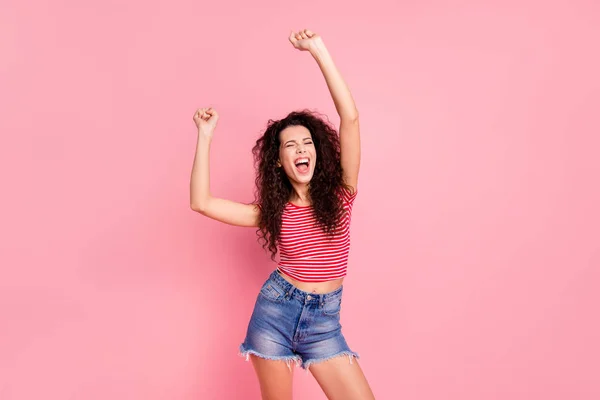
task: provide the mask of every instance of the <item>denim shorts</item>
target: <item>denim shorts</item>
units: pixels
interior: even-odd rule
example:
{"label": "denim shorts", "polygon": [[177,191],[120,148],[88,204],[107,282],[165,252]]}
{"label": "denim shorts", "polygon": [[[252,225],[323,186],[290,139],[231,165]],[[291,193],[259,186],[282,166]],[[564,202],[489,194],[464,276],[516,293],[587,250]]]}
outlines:
{"label": "denim shorts", "polygon": [[341,331],[340,316],[343,286],[327,294],[313,294],[298,289],[283,278],[276,269],[270,276],[260,290],[248,327],[246,337],[240,348],[240,354],[249,359],[249,354],[271,360],[282,360],[288,363],[293,362],[307,370],[311,364],[339,356],[348,356],[351,363],[354,357],[359,358],[358,354],[351,351],[346,342]]}

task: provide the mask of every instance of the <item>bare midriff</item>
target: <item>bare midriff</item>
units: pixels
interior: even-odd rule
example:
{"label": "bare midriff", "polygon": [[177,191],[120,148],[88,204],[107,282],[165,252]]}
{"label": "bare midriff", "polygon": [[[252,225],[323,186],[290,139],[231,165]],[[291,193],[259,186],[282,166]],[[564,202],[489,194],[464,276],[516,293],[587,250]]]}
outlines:
{"label": "bare midriff", "polygon": [[334,291],[341,287],[343,282],[343,278],[328,281],[320,282],[305,282],[297,280],[279,271],[278,272],[284,279],[297,288],[308,293],[321,294],[329,293]]}

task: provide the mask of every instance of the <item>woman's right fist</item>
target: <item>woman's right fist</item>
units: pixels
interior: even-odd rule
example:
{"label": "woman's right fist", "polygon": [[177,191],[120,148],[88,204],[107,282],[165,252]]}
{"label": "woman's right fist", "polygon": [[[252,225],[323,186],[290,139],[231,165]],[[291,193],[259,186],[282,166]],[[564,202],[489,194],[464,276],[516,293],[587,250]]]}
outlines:
{"label": "woman's right fist", "polygon": [[212,136],[213,132],[216,127],[217,123],[219,117],[216,111],[212,108],[201,108],[196,111],[194,115],[193,119],[198,129],[198,132],[203,134],[207,136]]}

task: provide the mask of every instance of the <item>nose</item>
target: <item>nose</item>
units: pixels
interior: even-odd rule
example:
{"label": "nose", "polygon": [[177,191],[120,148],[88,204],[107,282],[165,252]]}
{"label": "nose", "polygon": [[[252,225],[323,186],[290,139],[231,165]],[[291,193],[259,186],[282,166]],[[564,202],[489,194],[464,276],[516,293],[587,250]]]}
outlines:
{"label": "nose", "polygon": [[301,146],[297,148],[297,153],[305,153],[306,151],[304,147],[305,146]]}

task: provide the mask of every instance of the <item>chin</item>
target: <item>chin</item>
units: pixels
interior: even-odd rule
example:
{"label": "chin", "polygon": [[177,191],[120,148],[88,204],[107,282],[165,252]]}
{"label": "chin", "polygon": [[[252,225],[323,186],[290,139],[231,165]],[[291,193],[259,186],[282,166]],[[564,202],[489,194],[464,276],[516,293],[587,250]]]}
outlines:
{"label": "chin", "polygon": [[312,174],[309,176],[303,176],[299,177],[295,176],[291,177],[288,176],[288,179],[291,179],[289,180],[299,184],[309,184],[312,179],[313,175]]}
{"label": "chin", "polygon": [[299,184],[306,184],[310,183],[311,179],[312,178],[304,178],[300,179],[294,179],[295,182]]}

